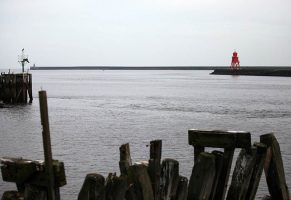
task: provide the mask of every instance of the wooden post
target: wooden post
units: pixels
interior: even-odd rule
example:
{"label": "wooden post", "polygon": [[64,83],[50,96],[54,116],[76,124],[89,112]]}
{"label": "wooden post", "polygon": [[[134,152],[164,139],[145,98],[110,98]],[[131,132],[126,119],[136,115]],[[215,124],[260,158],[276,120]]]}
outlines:
{"label": "wooden post", "polygon": [[195,145],[194,148],[194,163],[196,163],[200,153],[205,151],[205,147],[197,145]]}
{"label": "wooden post", "polygon": [[179,177],[178,187],[177,189],[176,196],[176,200],[187,200],[188,188],[188,179],[186,177],[180,176]]}
{"label": "wooden post", "polygon": [[289,200],[290,198],[288,189],[285,178],[285,174],[281,154],[280,147],[274,135],[275,134],[270,133],[270,134],[261,135],[260,138],[260,142],[265,144],[268,147],[267,152],[267,156],[264,168],[265,174],[267,181],[268,188],[272,198],[280,199],[285,200]]}
{"label": "wooden post", "polygon": [[241,150],[238,158],[236,162],[236,166],[235,166],[230,187],[229,188],[228,194],[226,199],[229,200],[245,200],[247,194],[250,181],[255,164],[255,162],[256,148],[252,148],[251,151],[244,149]]}
{"label": "wooden post", "polygon": [[32,74],[28,74],[29,78],[28,88],[29,100],[30,98],[29,103],[32,103],[33,99],[32,90]]}
{"label": "wooden post", "polygon": [[250,200],[254,200],[256,194],[263,170],[264,165],[266,158],[266,154],[267,148],[265,144],[259,143],[256,142],[254,145],[257,149],[255,161],[255,164],[252,175],[249,185],[248,192],[246,198],[246,199]]}
{"label": "wooden post", "polygon": [[189,184],[188,191],[188,200],[200,200],[209,199],[209,198],[211,194],[212,187],[215,177],[215,157],[213,154],[205,152],[201,152],[193,168]]}
{"label": "wooden post", "polygon": [[160,192],[161,200],[168,200],[175,199],[179,181],[179,162],[173,159],[164,159],[162,163],[161,175],[160,184],[161,185]]}
{"label": "wooden post", "polygon": [[48,182],[48,187],[47,185],[48,193],[48,200],[55,200],[55,196],[56,196],[54,188],[54,178],[53,165],[53,161],[51,147],[50,133],[49,126],[48,108],[47,103],[47,98],[46,91],[39,91],[39,92],[40,114],[41,118],[42,129],[43,143],[45,162],[45,169],[47,174]]}
{"label": "wooden post", "polygon": [[117,177],[116,174],[114,174],[110,173],[106,179],[105,186],[105,199],[108,200],[123,200],[125,199],[125,195],[128,188],[128,185],[127,176],[123,176]]}
{"label": "wooden post", "polygon": [[223,169],[222,169],[224,161],[224,153],[220,151],[213,151],[212,153],[215,157],[215,166],[216,170],[215,177],[213,183],[211,195],[209,199],[212,200],[216,200],[219,198],[217,197],[216,196],[218,184],[221,179],[221,173]]}
{"label": "wooden post", "polygon": [[152,188],[150,178],[147,171],[147,167],[145,165],[141,164],[136,164],[129,167],[129,175],[128,175],[130,180],[129,181],[132,185],[133,183],[133,188],[132,188],[135,194],[137,199],[148,200],[154,200],[154,197]]}
{"label": "wooden post", "polygon": [[157,200],[159,199],[160,195],[160,183],[161,167],[161,163],[160,165],[161,160],[162,146],[162,141],[160,140],[150,141],[150,156],[148,168],[148,172],[150,177],[154,195],[154,199]]}
{"label": "wooden post", "polygon": [[98,174],[93,173],[91,174],[87,174],[80,192],[78,196],[78,200],[105,200],[105,185],[104,187],[105,180],[103,176]]}
{"label": "wooden post", "polygon": [[128,170],[129,168],[132,164],[132,162],[130,154],[130,147],[128,143],[121,145],[119,149],[120,151],[120,159],[119,166],[121,175],[128,175]]}

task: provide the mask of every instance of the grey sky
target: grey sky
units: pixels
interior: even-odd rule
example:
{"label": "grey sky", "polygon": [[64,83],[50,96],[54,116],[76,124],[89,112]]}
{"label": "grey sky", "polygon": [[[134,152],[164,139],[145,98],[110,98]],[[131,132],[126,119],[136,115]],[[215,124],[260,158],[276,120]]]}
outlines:
{"label": "grey sky", "polygon": [[42,66],[101,65],[127,65],[131,66],[142,65],[201,65],[205,66],[222,65],[229,65],[233,49],[238,51],[242,65],[291,65],[291,0],[285,0],[185,0],[48,0],[0,0],[0,67],[9,67],[13,68],[18,66],[17,58],[23,47],[29,56],[31,63]]}

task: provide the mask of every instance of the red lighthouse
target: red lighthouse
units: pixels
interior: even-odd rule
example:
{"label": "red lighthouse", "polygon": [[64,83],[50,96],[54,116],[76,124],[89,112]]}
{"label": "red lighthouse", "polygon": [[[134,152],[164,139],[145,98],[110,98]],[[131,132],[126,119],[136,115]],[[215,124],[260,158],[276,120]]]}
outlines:
{"label": "red lighthouse", "polygon": [[233,70],[239,70],[240,68],[240,62],[237,55],[238,55],[236,51],[234,51],[233,53],[230,69]]}

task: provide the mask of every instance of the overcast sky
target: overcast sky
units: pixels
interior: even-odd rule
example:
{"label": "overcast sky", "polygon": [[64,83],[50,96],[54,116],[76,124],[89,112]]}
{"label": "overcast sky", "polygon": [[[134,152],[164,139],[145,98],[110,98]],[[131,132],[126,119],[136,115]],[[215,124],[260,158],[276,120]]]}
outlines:
{"label": "overcast sky", "polygon": [[229,65],[233,49],[237,50],[242,65],[291,65],[291,0],[285,0],[151,0],[0,0],[0,67],[18,67],[17,58],[23,47],[28,55],[32,65],[43,66],[107,65],[151,66],[162,65],[181,65],[200,66]]}

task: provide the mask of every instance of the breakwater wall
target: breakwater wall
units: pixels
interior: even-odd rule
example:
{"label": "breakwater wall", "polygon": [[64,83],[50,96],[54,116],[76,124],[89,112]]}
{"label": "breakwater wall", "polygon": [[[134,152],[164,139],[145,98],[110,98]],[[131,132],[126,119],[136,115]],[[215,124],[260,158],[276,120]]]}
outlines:
{"label": "breakwater wall", "polygon": [[275,67],[267,68],[268,67],[262,68],[257,67],[253,68],[242,68],[238,70],[233,70],[221,68],[219,69],[214,69],[214,71],[210,74],[217,75],[238,75],[257,76],[274,76],[291,77],[291,68],[287,67],[283,67],[273,68]]}

